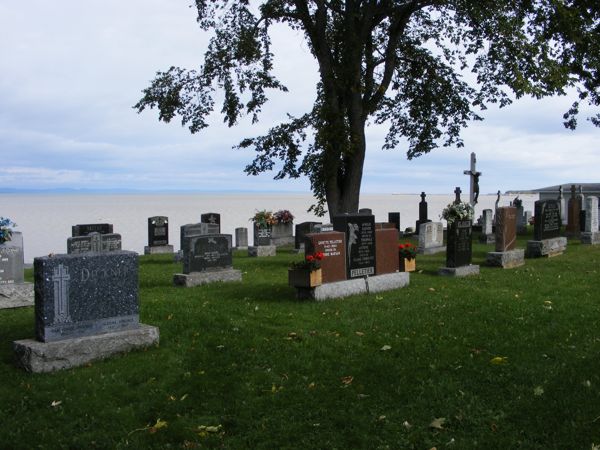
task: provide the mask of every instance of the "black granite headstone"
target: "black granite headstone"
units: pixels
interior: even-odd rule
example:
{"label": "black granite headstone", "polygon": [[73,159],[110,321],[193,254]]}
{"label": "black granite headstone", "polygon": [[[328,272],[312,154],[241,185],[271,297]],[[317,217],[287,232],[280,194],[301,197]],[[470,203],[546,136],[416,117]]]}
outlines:
{"label": "black granite headstone", "polygon": [[321,224],[321,222],[308,222],[304,222],[300,223],[295,226],[295,249],[300,249],[304,244],[305,235],[309,233],[313,233],[316,224]]}
{"label": "black granite headstone", "polygon": [[361,208],[360,210],[359,208],[358,214],[368,215],[372,215],[372,209],[368,208]]}
{"label": "black granite headstone", "polygon": [[219,234],[221,235],[208,235],[191,238],[191,246],[188,258],[187,264],[184,264],[184,273],[198,272],[202,272],[213,269],[232,268],[232,235]]}
{"label": "black granite headstone", "polygon": [[272,245],[272,227],[270,226],[264,227],[260,227],[255,223],[253,228],[254,234],[254,246],[267,246]]}
{"label": "black granite headstone", "polygon": [[428,205],[425,200],[426,196],[425,192],[422,192],[420,196],[421,196],[421,200],[419,203],[419,218],[416,222],[415,230],[415,234],[419,234],[420,225],[425,223],[432,222],[428,218]]}
{"label": "black granite headstone", "polygon": [[472,254],[472,221],[468,220],[459,220],[454,222],[448,227],[447,238],[446,267],[452,268],[464,266],[471,264]]}
{"label": "black granite headstone", "polygon": [[138,253],[126,251],[116,251],[103,253],[88,253],[84,255],[56,255],[34,258],[35,294],[35,316],[36,338],[40,341],[47,342],[137,328],[139,324],[138,281]]}
{"label": "black granite headstone", "polygon": [[168,217],[164,216],[156,216],[148,218],[148,247],[164,246],[169,245]]}
{"label": "black granite headstone", "polygon": [[346,238],[347,278],[349,279],[375,275],[375,260],[376,256],[375,239],[375,219],[373,215],[351,214],[346,214],[333,217],[333,226],[335,231],[345,232]]}
{"label": "black granite headstone", "polygon": [[400,212],[389,212],[388,215],[388,222],[394,224],[396,229],[400,232]]}
{"label": "black granite headstone", "polygon": [[88,235],[92,233],[107,234],[113,233],[113,225],[106,223],[98,223],[96,224],[80,224],[72,226],[72,237],[84,236]]}
{"label": "black granite headstone", "polygon": [[560,236],[561,220],[560,202],[557,200],[539,200],[535,202],[534,213],[534,240],[541,241],[541,240],[554,238]]}
{"label": "black granite headstone", "polygon": [[121,250],[121,235],[116,233],[106,234],[92,233],[85,236],[71,237],[67,239],[67,254],[79,254],[91,252],[105,252]]}
{"label": "black granite headstone", "polygon": [[218,227],[217,235],[218,234],[220,234],[221,217],[220,214],[216,213],[204,213],[206,214],[201,214],[201,223],[207,223],[215,225],[219,226]]}

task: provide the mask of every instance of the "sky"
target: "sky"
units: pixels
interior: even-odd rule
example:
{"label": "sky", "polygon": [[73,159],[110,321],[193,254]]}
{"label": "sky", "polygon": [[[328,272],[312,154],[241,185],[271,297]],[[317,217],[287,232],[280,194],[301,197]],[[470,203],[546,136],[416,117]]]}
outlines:
{"label": "sky", "polygon": [[[50,190],[59,189],[167,191],[310,192],[308,180],[273,180],[274,172],[248,177],[242,170],[253,159],[253,151],[232,148],[243,138],[257,136],[286,118],[286,112],[297,116],[312,108],[318,71],[301,33],[278,26],[273,32],[275,68],[278,77],[289,89],[288,93],[273,92],[257,125],[245,119],[232,129],[224,125],[218,113],[209,118],[212,126],[193,136],[175,120],[171,124],[160,123],[155,109],[138,114],[133,108],[156,72],[174,66],[198,69],[209,38],[196,25],[196,11],[189,0],[32,0],[22,1],[0,0],[0,190]],[[367,129],[367,151],[361,192],[366,193],[452,193],[456,185],[468,190],[468,178],[462,171],[469,168],[470,152],[476,152],[481,192],[533,189],[562,183],[600,182],[597,176],[600,159],[600,131],[581,117],[576,132],[564,129],[561,117],[574,100],[573,96],[541,100],[522,99],[502,110],[492,106],[484,113],[485,121],[473,123],[463,131],[464,148],[443,148],[409,161],[405,149],[381,150],[386,131],[382,126]]]}

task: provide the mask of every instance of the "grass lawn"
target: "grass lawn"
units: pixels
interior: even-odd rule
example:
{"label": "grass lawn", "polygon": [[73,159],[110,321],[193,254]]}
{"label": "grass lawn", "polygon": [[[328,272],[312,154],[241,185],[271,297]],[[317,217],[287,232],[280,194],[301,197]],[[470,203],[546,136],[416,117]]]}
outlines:
{"label": "grass lawn", "polygon": [[[480,276],[460,279],[437,277],[436,269],[444,264],[444,255],[419,256],[408,287],[396,291],[317,303],[296,301],[287,283],[287,264],[301,257],[283,249],[273,258],[251,258],[236,252],[233,266],[243,271],[244,282],[178,289],[172,285],[172,274],[182,269],[167,255],[140,257],[140,288],[141,322],[160,327],[160,346],[53,374],[28,374],[13,366],[12,341],[34,337],[34,309],[0,310],[0,449],[64,448],[391,449],[590,449],[600,444],[600,249],[570,241],[566,254],[550,259],[527,260],[524,267],[508,270],[482,267]],[[482,263],[492,246],[474,245],[473,263]],[[526,238],[520,238],[518,247],[524,247]]]}

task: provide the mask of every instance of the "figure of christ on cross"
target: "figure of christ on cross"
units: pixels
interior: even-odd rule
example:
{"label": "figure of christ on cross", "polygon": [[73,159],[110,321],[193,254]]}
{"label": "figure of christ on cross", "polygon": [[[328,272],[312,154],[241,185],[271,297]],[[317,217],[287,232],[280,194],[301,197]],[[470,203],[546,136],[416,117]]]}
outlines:
{"label": "figure of christ on cross", "polygon": [[476,170],[476,156],[474,152],[471,155],[471,160],[470,169],[463,172],[466,175],[470,175],[470,202],[473,207],[477,203],[480,190],[479,185],[479,178],[483,173]]}

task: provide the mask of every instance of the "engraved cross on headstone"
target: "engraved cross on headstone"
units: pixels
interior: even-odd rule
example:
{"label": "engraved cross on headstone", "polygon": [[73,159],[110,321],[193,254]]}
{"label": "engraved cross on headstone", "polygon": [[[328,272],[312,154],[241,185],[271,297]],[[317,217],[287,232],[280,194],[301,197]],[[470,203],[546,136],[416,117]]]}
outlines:
{"label": "engraved cross on headstone", "polygon": [[470,169],[463,172],[466,175],[470,175],[470,192],[469,203],[473,206],[478,202],[479,190],[479,178],[482,173],[476,171],[476,154],[472,151],[470,159]]}
{"label": "engraved cross on headstone", "polygon": [[54,323],[62,323],[71,322],[69,311],[68,298],[69,300],[69,283],[70,277],[67,266],[65,267],[60,263],[58,267],[54,268],[52,279],[54,287]]}

